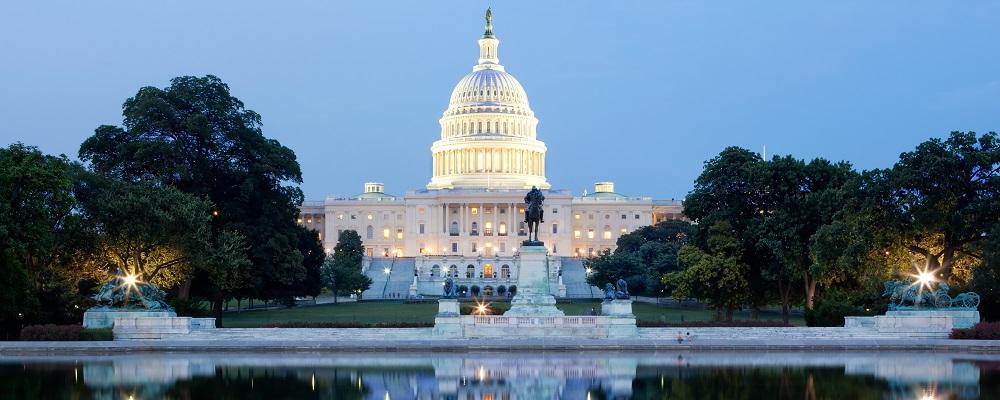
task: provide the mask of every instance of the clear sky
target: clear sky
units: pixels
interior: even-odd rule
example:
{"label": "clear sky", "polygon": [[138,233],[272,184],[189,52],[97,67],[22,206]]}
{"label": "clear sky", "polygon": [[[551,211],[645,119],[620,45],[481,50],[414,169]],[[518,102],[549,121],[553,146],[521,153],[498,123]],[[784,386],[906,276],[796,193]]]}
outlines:
{"label": "clear sky", "polygon": [[525,87],[540,123],[537,134],[548,146],[547,175],[553,186],[580,192],[599,180],[614,180],[620,193],[661,198],[684,197],[705,161],[730,144],[801,157],[847,160],[864,169],[889,166],[903,152],[932,136],[942,137],[952,130],[1000,131],[1000,2],[992,1],[474,1],[93,1],[7,1],[0,5],[0,145],[20,141],[75,158],[79,145],[99,124],[121,124],[121,103],[144,85],[166,86],[171,76],[217,74],[246,105],[263,116],[264,133],[294,150],[302,167],[307,198],[359,193],[365,180],[383,181],[394,195],[426,185],[431,173],[430,144],[440,136],[437,122],[455,84],[475,63],[485,7],[492,4],[501,62]]}

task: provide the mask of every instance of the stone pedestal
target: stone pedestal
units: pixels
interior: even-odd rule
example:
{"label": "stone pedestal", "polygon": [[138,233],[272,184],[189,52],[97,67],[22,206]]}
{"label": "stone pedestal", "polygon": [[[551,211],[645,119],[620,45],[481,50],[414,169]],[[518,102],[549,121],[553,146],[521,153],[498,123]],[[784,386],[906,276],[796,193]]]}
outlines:
{"label": "stone pedestal", "polygon": [[626,317],[635,318],[632,309],[632,300],[603,300],[601,307],[601,315],[607,316]]}
{"label": "stone pedestal", "polygon": [[632,311],[632,300],[605,300],[601,306],[601,315],[608,317],[608,337],[636,337],[638,334],[636,319]]}
{"label": "stone pedestal", "polygon": [[462,337],[463,333],[462,322],[459,303],[457,299],[439,299],[439,311],[435,318],[435,323],[432,332],[434,336],[445,337]]}
{"label": "stone pedestal", "polygon": [[84,312],[83,323],[83,327],[89,329],[112,328],[114,324],[114,320],[118,318],[151,317],[169,318],[178,316],[174,311],[138,311],[123,309],[91,309]]}
{"label": "stone pedestal", "polygon": [[505,312],[503,316],[529,316],[533,317],[546,316],[564,316],[563,312],[555,307],[556,302],[549,289],[549,274],[547,250],[544,246],[536,245],[520,247],[520,264],[518,275],[517,294],[512,298],[510,310]]}
{"label": "stone pedestal", "polygon": [[113,335],[115,340],[146,339],[161,339],[179,335],[185,335],[191,332],[191,317],[143,317],[129,316],[123,317],[115,318],[114,322]]}
{"label": "stone pedestal", "polygon": [[887,312],[885,316],[896,317],[901,317],[918,318],[928,316],[948,316],[952,317],[953,328],[960,329],[966,329],[971,327],[980,322],[980,316],[977,310],[936,309],[928,309],[924,310],[917,309],[913,310],[896,310]]}

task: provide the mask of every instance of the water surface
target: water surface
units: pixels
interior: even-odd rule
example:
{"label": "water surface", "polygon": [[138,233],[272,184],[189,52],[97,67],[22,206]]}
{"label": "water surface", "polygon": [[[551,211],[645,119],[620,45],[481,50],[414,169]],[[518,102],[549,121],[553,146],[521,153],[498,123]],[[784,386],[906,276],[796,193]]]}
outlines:
{"label": "water surface", "polygon": [[905,353],[672,352],[631,354],[630,353],[471,353],[435,354],[381,353],[346,354],[342,353],[215,354],[167,353],[106,356],[0,358],[0,399],[456,399],[582,399],[902,399],[925,400],[962,399],[1000,399],[1000,355]]}

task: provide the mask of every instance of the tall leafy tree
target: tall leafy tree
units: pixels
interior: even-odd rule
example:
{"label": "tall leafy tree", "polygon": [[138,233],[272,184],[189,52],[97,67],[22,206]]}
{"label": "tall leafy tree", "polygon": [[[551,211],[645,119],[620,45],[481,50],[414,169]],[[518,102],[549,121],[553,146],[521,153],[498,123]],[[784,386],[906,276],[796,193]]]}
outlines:
{"label": "tall leafy tree", "polygon": [[[262,299],[286,298],[291,295],[287,287],[305,288],[303,282],[308,276],[300,246],[299,229],[295,221],[303,195],[295,184],[301,183],[301,172],[293,152],[276,141],[263,136],[260,116],[230,94],[229,87],[214,75],[201,77],[184,76],[172,79],[167,88],[143,87],[123,104],[123,126],[101,126],[82,144],[79,155],[99,173],[128,182],[151,182],[175,187],[184,192],[208,199],[213,203],[212,236],[231,230],[247,240],[246,253],[251,265],[245,292]],[[220,291],[209,290],[205,294],[210,296],[220,322],[223,298]]]}
{"label": "tall leafy tree", "polygon": [[741,248],[736,254],[740,256],[739,265],[745,266],[749,304],[756,310],[773,300],[772,282],[765,278],[765,272],[776,261],[770,252],[761,250],[759,241],[763,233],[762,226],[764,216],[772,210],[773,205],[762,182],[764,171],[762,158],[758,154],[739,147],[728,147],[713,159],[706,161],[703,171],[696,180],[693,190],[687,195],[684,204],[684,214],[696,222],[698,227],[695,243],[702,251],[710,251],[708,241],[710,228],[724,223]]}
{"label": "tall leafy tree", "polygon": [[64,273],[77,257],[77,250],[86,246],[90,238],[90,232],[80,215],[74,188],[75,177],[82,173],[82,167],[71,162],[64,156],[45,155],[36,148],[19,143],[0,149],[0,288],[0,329],[14,334],[19,324],[39,322],[69,322],[80,315],[71,306],[76,285],[71,276]]}
{"label": "tall leafy tree", "polygon": [[868,251],[858,252],[867,257],[886,257],[886,261],[899,260],[898,268],[907,268],[911,262],[938,275],[941,279],[961,284],[969,278],[972,267],[983,258],[978,243],[986,238],[1000,211],[1000,142],[995,132],[979,136],[973,132],[954,132],[946,139],[931,139],[917,146],[916,150],[901,154],[898,162],[891,168],[866,172],[856,187],[849,211],[842,219],[849,230],[846,234],[864,239]]}
{"label": "tall leafy tree", "polygon": [[666,274],[663,278],[665,284],[671,288],[674,298],[695,298],[705,301],[716,310],[716,319],[729,321],[733,320],[734,311],[740,308],[750,300],[749,284],[747,278],[749,266],[742,261],[743,246],[731,225],[724,221],[716,222],[707,232],[707,251],[689,244],[680,248],[679,257],[683,270]]}
{"label": "tall leafy tree", "polygon": [[355,230],[346,230],[341,232],[333,254],[325,260],[322,266],[322,282],[333,292],[336,302],[336,296],[341,296],[353,294],[359,294],[371,286],[372,280],[361,272],[364,250],[361,238]]}
{"label": "tall leafy tree", "polygon": [[818,283],[827,277],[824,269],[814,265],[810,247],[812,238],[821,227],[832,222],[834,216],[842,206],[842,186],[856,174],[848,163],[835,164],[823,159],[815,159],[807,163],[789,156],[777,157],[760,165],[762,172],[758,183],[765,199],[767,213],[761,213],[757,248],[772,255],[771,261],[764,270],[765,277],[776,284],[778,297],[782,305],[783,320],[788,321],[794,287],[801,287],[806,308],[811,310]]}

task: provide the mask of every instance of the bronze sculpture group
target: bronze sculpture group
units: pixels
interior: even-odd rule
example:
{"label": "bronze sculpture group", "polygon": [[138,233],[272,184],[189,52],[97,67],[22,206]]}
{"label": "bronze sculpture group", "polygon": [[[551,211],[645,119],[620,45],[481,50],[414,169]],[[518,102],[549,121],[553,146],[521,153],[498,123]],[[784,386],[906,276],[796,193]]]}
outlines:
{"label": "bronze sculpture group", "polygon": [[101,286],[98,292],[92,298],[98,303],[93,309],[104,310],[110,310],[163,311],[170,311],[174,309],[165,301],[166,293],[152,284],[143,282],[128,283],[122,275],[117,275]]}
{"label": "bronze sculpture group", "polygon": [[923,290],[920,284],[907,282],[902,280],[891,280],[884,282],[883,296],[890,297],[889,310],[901,310],[921,308],[952,309],[966,309],[975,310],[980,302],[980,297],[977,293],[969,292],[959,294],[953,298],[948,294],[950,289],[946,283],[938,283],[935,290]]}
{"label": "bronze sculpture group", "polygon": [[623,278],[619,278],[615,284],[607,283],[605,287],[605,300],[626,300],[630,299],[630,295],[628,291],[627,282]]}

